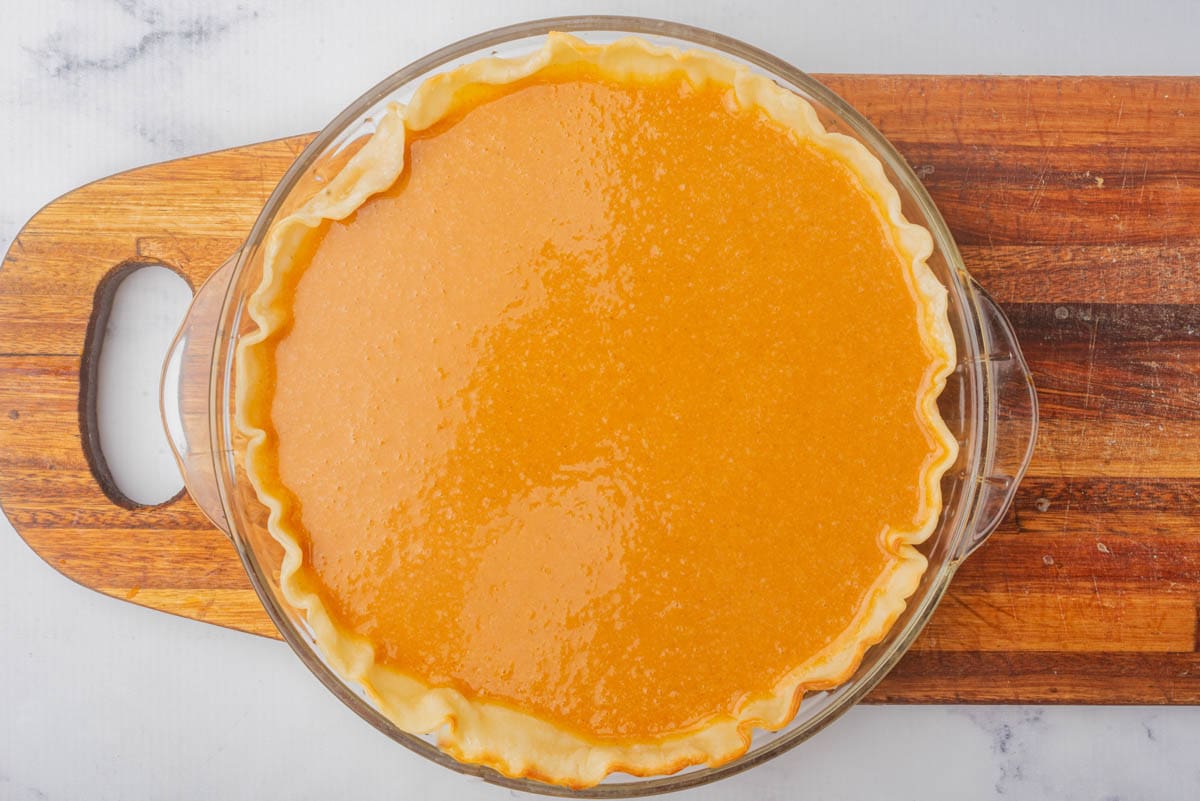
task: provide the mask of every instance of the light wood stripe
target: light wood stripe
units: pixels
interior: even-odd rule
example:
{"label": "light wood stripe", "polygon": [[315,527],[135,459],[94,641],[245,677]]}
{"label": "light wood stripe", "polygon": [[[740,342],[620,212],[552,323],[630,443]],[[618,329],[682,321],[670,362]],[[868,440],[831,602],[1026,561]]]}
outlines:
{"label": "light wood stripe", "polygon": [[1177,421],[1152,417],[1141,421],[1115,421],[1042,418],[1035,455],[1027,474],[1033,478],[1056,478],[1065,477],[1200,478],[1200,420]]}
{"label": "light wood stripe", "polygon": [[1167,298],[1175,304],[1200,304],[1200,231],[1195,232],[1198,241],[1165,248],[1158,244],[1134,245],[965,245],[961,249],[967,269],[1003,304],[1029,303],[1048,304],[1156,304]]}
{"label": "light wood stripe", "polygon": [[221,625],[280,640],[279,633],[265,612],[256,594],[251,588],[241,589],[209,590],[203,592],[171,589],[144,589],[117,587],[104,587],[99,590],[108,595],[151,608],[205,622],[217,622]]}
{"label": "light wood stripe", "polygon": [[1086,589],[1065,585],[1058,594],[1035,593],[1016,583],[1001,591],[950,590],[913,648],[928,650],[989,652],[1030,651],[1065,652],[1193,652],[1196,647],[1196,598],[1189,596],[1138,595],[1108,588],[1098,581]]}
{"label": "light wood stripe", "polygon": [[858,107],[888,136],[894,140],[951,145],[968,151],[979,146],[1015,145],[1042,148],[1050,155],[1066,146],[1088,149],[1098,156],[1131,148],[1187,150],[1200,140],[1200,117],[1192,112],[1200,101],[1200,86],[1194,78],[1170,77],[1103,79],[1080,77],[989,77],[906,75],[888,76],[822,75],[817,77]]}

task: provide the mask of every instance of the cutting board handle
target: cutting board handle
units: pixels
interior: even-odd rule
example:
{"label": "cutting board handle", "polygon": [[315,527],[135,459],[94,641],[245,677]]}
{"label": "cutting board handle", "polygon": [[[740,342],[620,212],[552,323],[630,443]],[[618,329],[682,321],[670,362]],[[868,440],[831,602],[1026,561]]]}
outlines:
{"label": "cutting board handle", "polygon": [[[118,288],[132,273],[151,265],[143,260],[129,259],[119,263],[102,275],[95,285],[80,359],[78,404],[80,437],[84,457],[92,475],[103,495],[117,507],[133,512],[149,506],[133,500],[121,490],[113,475],[104,452],[100,438],[98,415],[99,375],[100,356]],[[155,506],[164,506],[176,501],[185,494],[182,488],[176,495]]]}
{"label": "cutting board handle", "polygon": [[160,410],[165,431],[184,480],[185,488],[197,505],[215,526],[231,537],[230,528],[219,496],[214,452],[212,448],[211,374],[218,321],[227,290],[240,254],[240,249],[211,274],[196,294],[164,361],[160,383]]}
{"label": "cutting board handle", "polygon": [[[156,507],[173,504],[187,493],[217,528],[229,535],[229,528],[217,494],[211,449],[208,445],[209,370],[216,329],[216,319],[240,249],[206,280],[195,297],[165,357],[160,380],[160,409],[164,428],[184,481],[184,487],[174,496]],[[79,417],[82,449],[89,468],[104,496],[116,506],[133,513],[148,507],[129,498],[117,485],[107,461],[100,440],[97,410],[100,354],[117,289],[130,274],[147,266],[146,261],[126,260],[107,272],[97,283],[80,361],[79,394]]]}

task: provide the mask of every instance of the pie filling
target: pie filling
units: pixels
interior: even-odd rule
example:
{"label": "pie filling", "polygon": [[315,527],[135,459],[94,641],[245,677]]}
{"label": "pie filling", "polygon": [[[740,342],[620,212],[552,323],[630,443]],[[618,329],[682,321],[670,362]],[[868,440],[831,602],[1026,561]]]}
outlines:
{"label": "pie filling", "polygon": [[779,728],[793,718],[802,693],[842,682],[897,618],[926,565],[914,546],[930,534],[940,511],[939,479],[956,450],[934,404],[954,359],[943,290],[925,265],[930,236],[901,218],[898,198],[877,161],[852,139],[825,132],[803,99],[715,55],[659,49],[633,38],[601,47],[553,33],[542,50],[521,60],[481,60],[426,82],[408,106],[388,109],[375,133],[315,195],[270,230],[262,283],[247,307],[259,330],[239,343],[239,426],[249,437],[246,468],[286,554],[280,582],[288,601],[304,611],[324,656],[404,730],[437,733],[443,749],[463,760],[570,786],[593,785],[614,769],[649,776],[698,763],[719,764],[745,752],[753,727]]}

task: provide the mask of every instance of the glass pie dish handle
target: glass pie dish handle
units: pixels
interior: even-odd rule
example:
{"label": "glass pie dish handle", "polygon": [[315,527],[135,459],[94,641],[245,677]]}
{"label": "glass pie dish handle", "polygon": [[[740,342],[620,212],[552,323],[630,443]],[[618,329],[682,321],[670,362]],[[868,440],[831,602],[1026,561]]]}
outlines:
{"label": "glass pie dish handle", "polygon": [[1022,353],[1011,323],[995,300],[974,278],[967,278],[977,311],[983,349],[980,362],[984,370],[983,429],[981,468],[978,474],[979,485],[973,512],[974,523],[955,558],[961,561],[975,551],[1000,524],[1011,505],[1032,457],[1038,430],[1038,401],[1031,371]]}
{"label": "glass pie dish handle", "polygon": [[212,523],[229,537],[230,529],[218,492],[215,461],[211,446],[210,381],[218,322],[227,290],[240,254],[239,250],[211,274],[196,294],[164,360],[160,384],[160,409],[167,438],[180,469],[187,492]]}

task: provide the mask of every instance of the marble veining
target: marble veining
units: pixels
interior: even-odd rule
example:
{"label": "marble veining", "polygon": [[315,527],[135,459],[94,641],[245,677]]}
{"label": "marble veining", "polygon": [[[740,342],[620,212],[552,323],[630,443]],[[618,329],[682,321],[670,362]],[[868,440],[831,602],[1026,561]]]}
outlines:
{"label": "marble veining", "polygon": [[992,755],[996,763],[997,773],[993,787],[997,795],[1005,795],[1015,786],[1026,780],[1024,767],[1028,749],[1041,737],[1045,736],[1045,710],[1040,708],[1015,708],[1007,715],[990,714],[991,710],[972,711],[969,707],[962,713],[978,727],[991,736]]}
{"label": "marble veining", "polygon": [[40,45],[28,50],[49,77],[76,81],[82,74],[93,71],[110,72],[120,71],[157,50],[183,46],[196,47],[224,34],[238,19],[256,16],[256,12],[245,12],[239,7],[234,15],[191,14],[172,18],[165,15],[163,9],[133,0],[114,0],[116,5],[141,27],[147,28],[131,45],[118,40],[110,43],[106,50],[91,52],[87,44],[91,39],[75,35],[79,29],[58,30],[46,37]]}
{"label": "marble veining", "polygon": [[[373,82],[427,51],[472,33],[522,19],[600,10],[680,19],[741,37],[816,72],[1199,73],[1200,57],[1192,39],[1200,24],[1200,4],[1171,0],[1111,7],[1099,15],[1085,2],[1053,4],[1022,0],[995,6],[930,0],[902,9],[884,0],[860,4],[728,3],[721,0],[633,0],[494,3],[442,0],[434,7],[383,0],[332,4],[315,0],[45,0],[6,4],[0,39],[0,249],[6,251],[22,224],[46,201],[91,179],[163,159],[316,129]],[[283,645],[121,604],[75,586],[41,562],[0,517],[0,798],[371,798],[496,799],[518,796],[426,763],[375,732],[328,694]],[[700,799],[1057,799],[1069,801],[1200,797],[1200,707],[863,707],[801,747],[761,767],[687,796]],[[130,437],[159,436],[151,419]]]}

